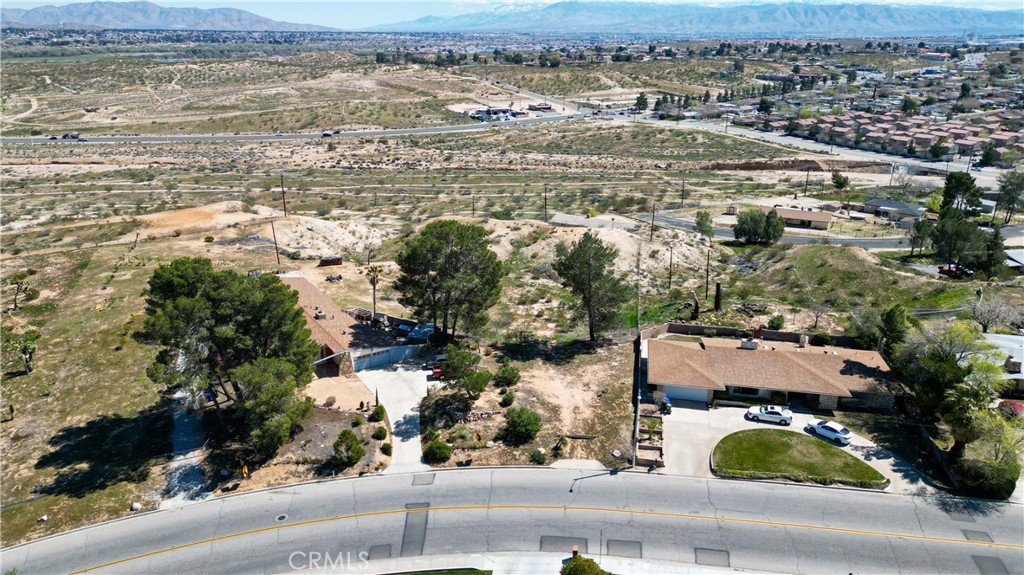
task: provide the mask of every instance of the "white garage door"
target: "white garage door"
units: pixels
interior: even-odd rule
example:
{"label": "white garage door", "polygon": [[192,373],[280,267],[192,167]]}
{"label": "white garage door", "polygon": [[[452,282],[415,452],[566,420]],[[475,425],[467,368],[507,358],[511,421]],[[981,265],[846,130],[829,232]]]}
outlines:
{"label": "white garage door", "polygon": [[664,386],[663,390],[669,398],[677,400],[708,402],[708,389],[682,387],[676,386]]}

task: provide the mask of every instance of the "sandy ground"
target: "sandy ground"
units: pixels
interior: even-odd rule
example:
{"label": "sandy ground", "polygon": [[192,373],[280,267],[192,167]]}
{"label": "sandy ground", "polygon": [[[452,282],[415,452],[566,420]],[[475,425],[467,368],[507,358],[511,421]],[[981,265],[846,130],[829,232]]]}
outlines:
{"label": "sandy ground", "polygon": [[[232,225],[248,222],[259,219],[260,215],[243,211],[241,202],[232,201],[211,204],[201,207],[155,213],[141,216],[137,218],[143,225],[138,231],[141,237],[173,235],[176,231],[185,234],[199,233],[224,228]],[[122,237],[119,241],[134,239],[135,232]]]}
{"label": "sandy ground", "polygon": [[335,400],[333,407],[345,410],[356,410],[363,401],[365,405],[373,401],[373,396],[358,378],[352,377],[338,376],[340,377],[326,377],[314,379],[304,390],[306,395],[313,398],[317,405],[324,405],[328,397],[334,396]]}
{"label": "sandy ground", "polygon": [[[698,240],[696,234],[678,230],[657,229],[653,243],[649,242],[649,237],[642,225],[638,225],[636,231],[602,228],[595,229],[553,226],[537,220],[487,220],[447,216],[439,219],[455,219],[463,222],[483,225],[491,234],[491,248],[503,261],[513,253],[512,241],[526,239],[543,232],[541,239],[524,248],[522,253],[531,260],[549,261],[555,253],[555,246],[559,243],[569,244],[578,240],[588,231],[593,232],[600,240],[618,249],[619,255],[614,264],[617,272],[635,271],[638,246],[642,251],[641,267],[656,268],[667,268],[670,257],[669,250],[671,245],[673,265],[683,266],[696,265],[704,261],[707,253],[703,243]],[[613,220],[618,216],[602,216]],[[419,230],[430,221],[422,223]]]}
{"label": "sandy ground", "polygon": [[276,232],[278,242],[282,248],[297,252],[301,255],[318,258],[353,253],[363,253],[368,249],[376,248],[397,233],[397,228],[385,226],[377,227],[367,224],[364,217],[354,217],[340,221],[324,220],[313,217],[291,215],[287,218],[283,218],[283,212],[263,206],[257,206],[253,209],[263,217],[281,217],[274,222],[274,231],[268,223],[261,231],[259,235],[270,238]]}

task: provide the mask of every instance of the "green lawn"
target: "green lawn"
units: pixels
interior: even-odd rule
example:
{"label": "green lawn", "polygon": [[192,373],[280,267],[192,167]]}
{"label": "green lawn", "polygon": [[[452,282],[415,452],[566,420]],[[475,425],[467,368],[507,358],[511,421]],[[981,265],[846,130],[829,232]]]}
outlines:
{"label": "green lawn", "polygon": [[737,432],[722,439],[713,451],[712,466],[715,474],[722,477],[769,479],[783,479],[829,485],[837,483],[854,486],[882,489],[889,483],[878,471],[841,449],[816,438],[787,430],[756,429]]}

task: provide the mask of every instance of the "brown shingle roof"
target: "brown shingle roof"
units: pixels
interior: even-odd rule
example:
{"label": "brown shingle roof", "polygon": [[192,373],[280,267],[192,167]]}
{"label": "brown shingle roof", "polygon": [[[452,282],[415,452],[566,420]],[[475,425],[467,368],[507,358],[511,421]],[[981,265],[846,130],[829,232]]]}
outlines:
{"label": "brown shingle roof", "polygon": [[770,349],[746,350],[738,348],[738,342],[731,340],[707,341],[703,347],[661,340],[649,340],[648,345],[648,379],[651,384],[681,386],[717,390],[724,390],[728,385],[783,391],[850,397],[853,390],[877,393],[897,393],[900,389],[889,380],[889,368],[880,355],[875,352],[815,347],[798,348],[790,344],[779,343],[774,351]]}
{"label": "brown shingle roof", "polygon": [[[304,277],[296,275],[281,275],[280,281],[298,293],[298,305],[302,308],[307,326],[311,331],[311,338],[322,346],[326,346],[335,353],[349,349],[351,345],[351,333],[357,323],[351,316],[344,312],[330,299]],[[318,309],[321,313],[317,314]]]}

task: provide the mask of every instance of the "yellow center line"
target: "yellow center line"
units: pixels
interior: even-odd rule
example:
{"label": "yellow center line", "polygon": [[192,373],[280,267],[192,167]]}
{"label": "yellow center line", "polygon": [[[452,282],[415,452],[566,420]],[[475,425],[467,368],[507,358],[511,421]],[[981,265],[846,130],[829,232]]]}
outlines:
{"label": "yellow center line", "polygon": [[148,552],[71,572],[69,575],[77,575],[152,556],[206,544],[273,531],[330,522],[406,513],[487,510],[568,511],[624,514],[707,521],[802,529],[828,532],[957,544],[1018,550],[1024,550],[1024,545],[911,534],[825,526],[812,524],[702,515],[686,513],[579,506],[533,505],[462,505],[409,509],[405,508],[358,513],[321,518],[269,526],[211,538]]}

